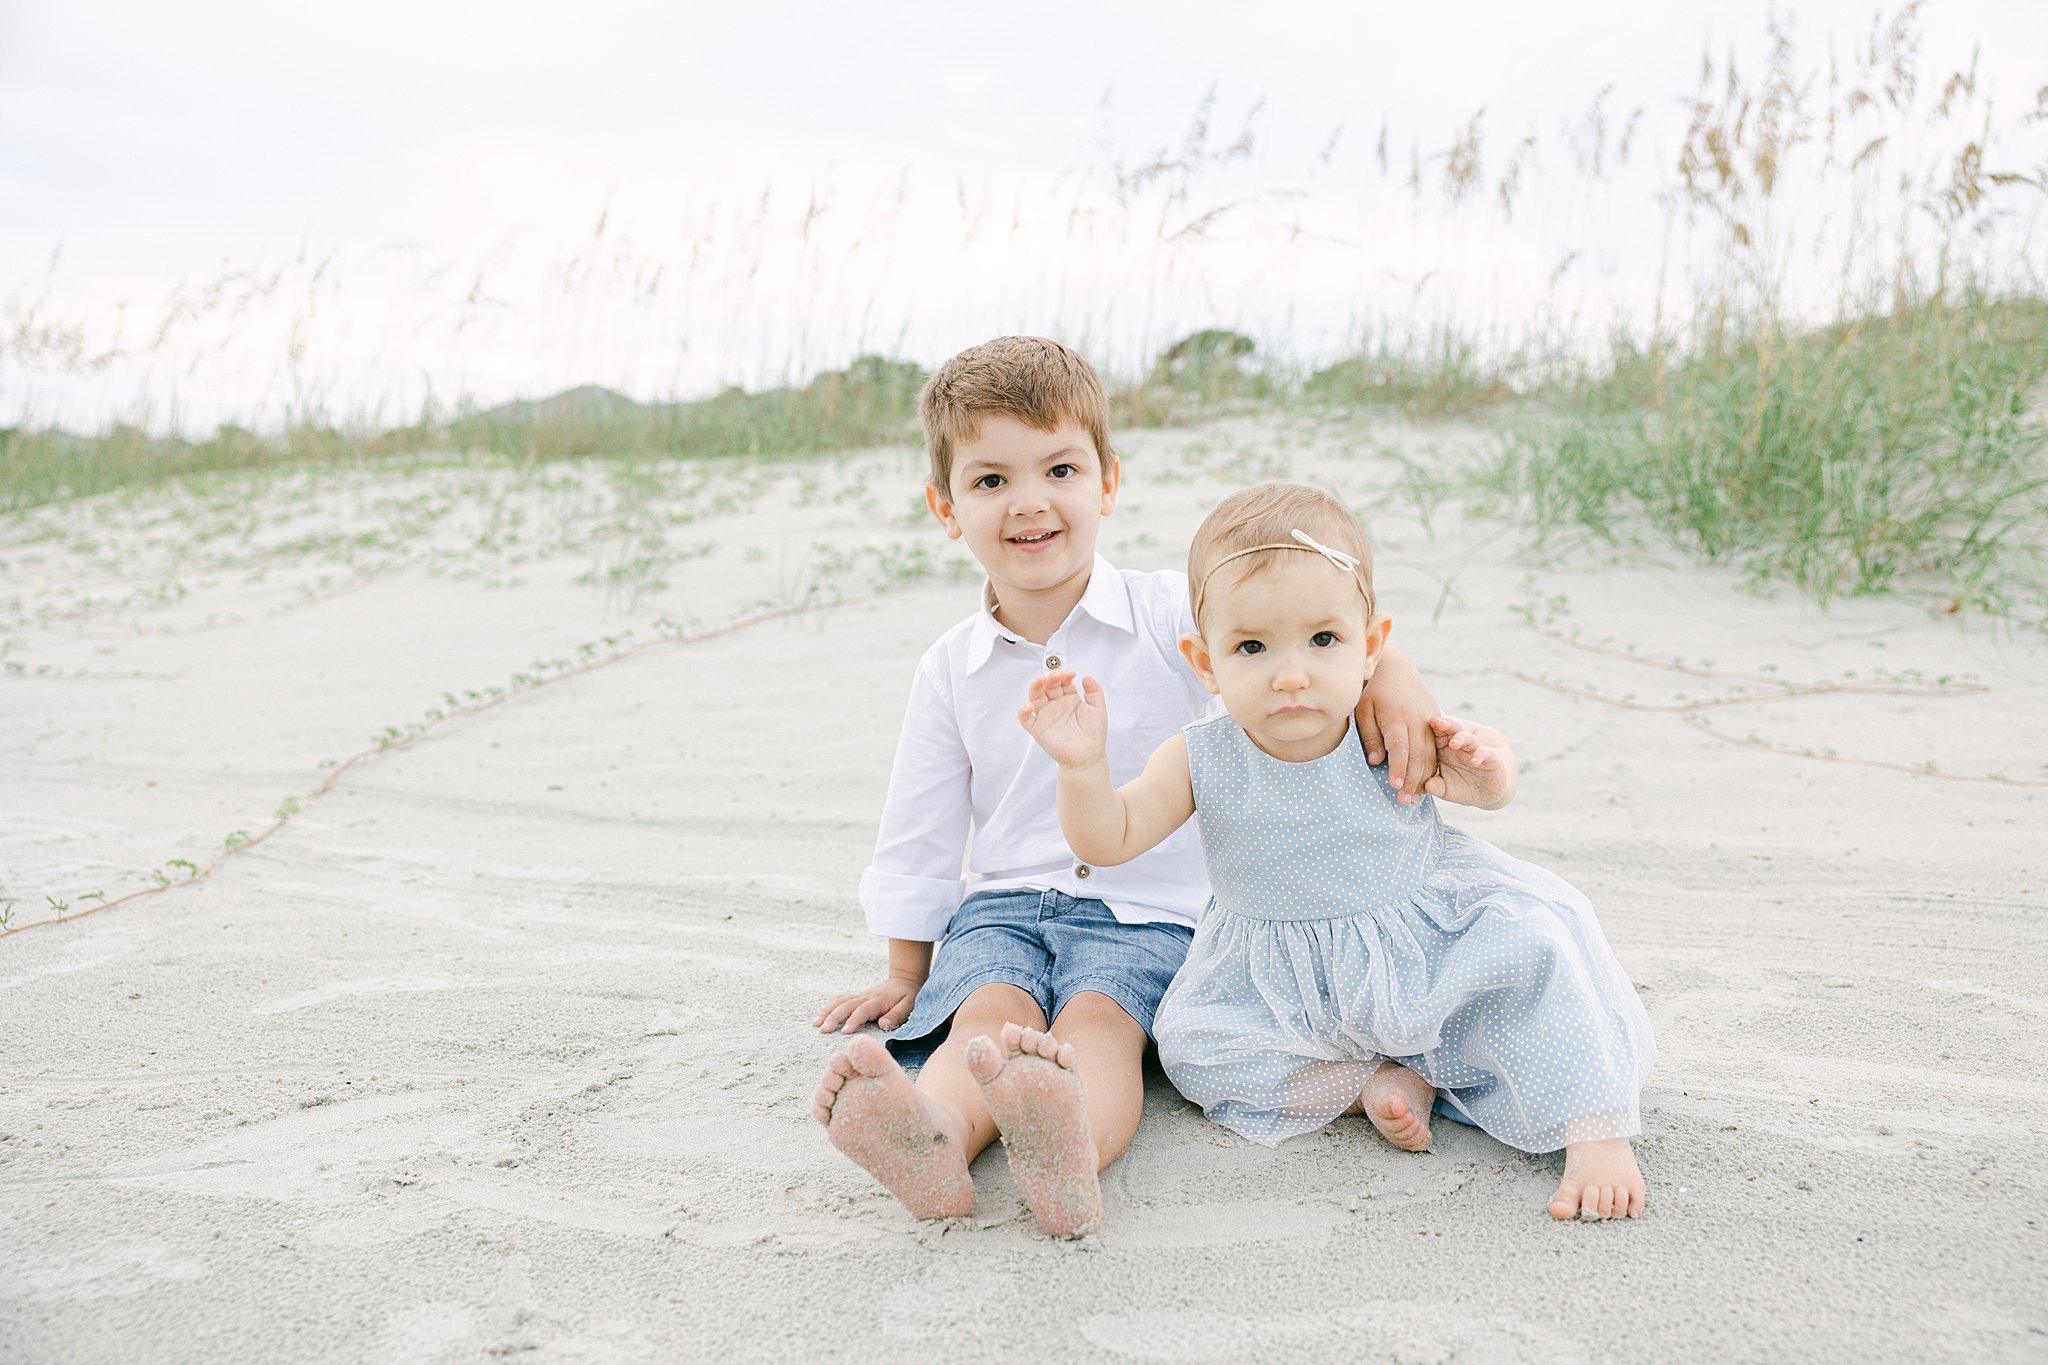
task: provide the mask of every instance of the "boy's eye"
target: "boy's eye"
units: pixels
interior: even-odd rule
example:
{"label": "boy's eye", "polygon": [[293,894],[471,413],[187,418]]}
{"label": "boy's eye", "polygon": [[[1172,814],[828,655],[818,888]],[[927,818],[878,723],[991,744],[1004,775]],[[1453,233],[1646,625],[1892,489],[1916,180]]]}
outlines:
{"label": "boy's eye", "polygon": [[1080,472],[1077,466],[1070,463],[1062,463],[1052,467],[1048,472],[1051,478],[1064,479],[1073,477]]}
{"label": "boy's eye", "polygon": [[1237,646],[1235,652],[1245,655],[1255,655],[1264,651],[1265,647],[1262,642],[1255,640],[1244,640]]}
{"label": "boy's eye", "polygon": [[985,490],[992,490],[1002,485],[1003,477],[996,474],[986,474],[975,480],[973,487]]}
{"label": "boy's eye", "polygon": [[1331,631],[1319,631],[1312,636],[1312,644],[1319,648],[1328,648],[1337,643],[1337,636]]}

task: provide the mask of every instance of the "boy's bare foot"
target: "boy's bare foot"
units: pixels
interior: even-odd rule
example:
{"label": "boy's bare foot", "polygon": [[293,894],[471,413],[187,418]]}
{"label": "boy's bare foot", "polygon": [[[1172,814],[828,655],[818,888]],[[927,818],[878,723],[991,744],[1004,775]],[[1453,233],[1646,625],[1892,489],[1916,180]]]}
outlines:
{"label": "boy's bare foot", "polygon": [[1408,1151],[1422,1151],[1429,1147],[1433,1139],[1427,1120],[1435,1101],[1435,1091],[1428,1081],[1411,1069],[1386,1060],[1369,1078],[1360,1097],[1361,1107],[1379,1133],[1398,1148]]}
{"label": "boy's bare foot", "polygon": [[919,1218],[964,1217],[974,1208],[974,1190],[959,1138],[914,1088],[909,1078],[877,1039],[858,1034],[828,1066],[814,1096],[813,1113],[838,1149],[870,1173]]}
{"label": "boy's bare foot", "polygon": [[1563,1178],[1548,1208],[1553,1217],[1562,1221],[1579,1217],[1594,1219],[1640,1215],[1646,1203],[1646,1185],[1626,1138],[1568,1144]]}
{"label": "boy's bare foot", "polygon": [[967,1068],[979,1085],[999,1131],[1021,1193],[1043,1230],[1056,1237],[1080,1236],[1094,1229],[1101,1213],[1098,1152],[1088,1128],[1080,1079],[1074,1071],[1075,1049],[1038,1030],[1005,1023],[999,1041],[983,1035],[970,1040],[964,1052]]}

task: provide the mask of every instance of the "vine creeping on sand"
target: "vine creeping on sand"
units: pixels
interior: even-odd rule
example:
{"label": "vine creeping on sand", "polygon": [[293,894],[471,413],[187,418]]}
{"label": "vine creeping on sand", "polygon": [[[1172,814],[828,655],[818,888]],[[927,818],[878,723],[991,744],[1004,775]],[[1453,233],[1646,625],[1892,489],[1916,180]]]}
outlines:
{"label": "vine creeping on sand", "polygon": [[[658,646],[701,643],[762,623],[820,609],[849,605],[860,599],[846,598],[770,606],[715,627],[690,630],[664,617],[655,624],[656,635],[635,641],[631,631],[582,646],[577,650],[581,663],[563,659],[537,662],[512,676],[507,687],[465,692],[461,698],[444,692],[444,706],[405,726],[390,726],[375,737],[372,745],[333,763],[323,780],[306,794],[285,796],[269,824],[253,832],[237,830],[224,837],[222,848],[201,866],[187,859],[174,859],[152,872],[153,883],[110,898],[98,891],[77,899],[98,901],[88,908],[75,908],[68,899],[45,897],[52,912],[41,918],[13,924],[13,902],[0,903],[0,938],[85,916],[206,879],[229,858],[260,845],[332,790],[343,774],[358,765],[403,748],[457,718],[475,715],[568,679],[619,663]],[[174,879],[163,867],[181,869],[186,875]]]}
{"label": "vine creeping on sand", "polygon": [[1535,632],[1576,649],[1647,667],[1736,685],[1733,693],[1661,703],[1637,701],[1632,693],[1618,696],[1584,686],[1567,684],[1507,667],[1495,670],[1527,684],[1562,694],[1634,711],[1679,715],[1689,725],[1720,740],[1757,750],[1825,762],[1869,767],[1943,780],[2048,789],[2048,780],[2013,777],[2006,773],[1952,773],[1939,770],[1931,761],[1918,764],[1843,755],[1832,749],[1778,743],[1765,739],[1755,729],[1741,736],[1713,725],[1700,713],[1711,708],[1782,701],[1835,694],[1877,694],[1918,697],[1949,697],[1987,694],[1991,690],[1983,684],[1940,677],[1929,680],[1916,673],[1880,673],[1873,679],[1861,679],[1851,674],[1839,680],[1795,684],[1770,676],[1716,670],[1710,662],[1695,664],[1682,659],[1649,658],[1542,626],[1529,619],[1528,626]]}

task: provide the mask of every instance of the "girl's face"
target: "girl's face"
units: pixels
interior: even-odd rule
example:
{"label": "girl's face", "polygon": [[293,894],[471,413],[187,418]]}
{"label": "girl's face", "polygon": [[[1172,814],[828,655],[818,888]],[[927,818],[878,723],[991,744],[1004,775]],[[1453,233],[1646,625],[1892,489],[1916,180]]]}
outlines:
{"label": "girl's face", "polygon": [[1257,573],[1246,578],[1236,565],[1225,565],[1209,583],[1200,634],[1182,637],[1182,651],[1212,693],[1219,693],[1230,713],[1264,752],[1289,761],[1303,761],[1329,754],[1341,741],[1391,627],[1385,616],[1368,622],[1364,596],[1357,578],[1316,552],[1280,552]]}

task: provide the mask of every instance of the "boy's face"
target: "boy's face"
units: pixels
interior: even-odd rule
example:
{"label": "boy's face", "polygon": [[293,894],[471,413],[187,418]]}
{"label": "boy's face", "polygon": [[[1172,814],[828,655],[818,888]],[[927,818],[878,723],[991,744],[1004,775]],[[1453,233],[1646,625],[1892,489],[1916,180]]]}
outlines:
{"label": "boy's face", "polygon": [[1067,420],[1050,432],[1038,430],[1008,415],[985,416],[975,438],[957,443],[947,490],[926,489],[928,507],[950,538],[962,539],[994,583],[1000,603],[1056,594],[1085,581],[1093,562],[1100,519],[1112,512],[1120,474],[1115,464],[1105,469],[1088,432]]}

